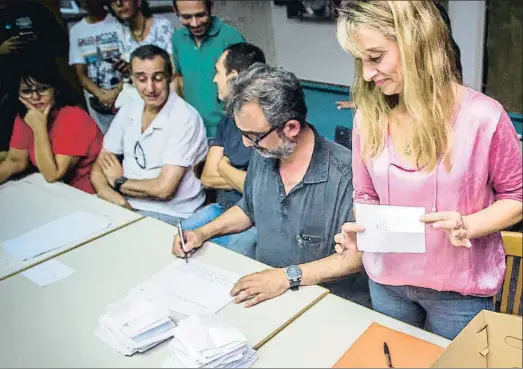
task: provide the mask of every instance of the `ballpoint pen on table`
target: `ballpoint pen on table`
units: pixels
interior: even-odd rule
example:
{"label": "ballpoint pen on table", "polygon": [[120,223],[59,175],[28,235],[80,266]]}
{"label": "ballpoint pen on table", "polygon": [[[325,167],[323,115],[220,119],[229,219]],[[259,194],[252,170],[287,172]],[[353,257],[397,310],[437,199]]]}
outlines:
{"label": "ballpoint pen on table", "polygon": [[182,228],[181,221],[179,221],[177,225],[178,231],[178,233],[180,237],[181,247],[184,252],[185,255],[184,256],[185,262],[188,263],[188,254],[185,250],[185,242],[183,234],[183,230]]}
{"label": "ballpoint pen on table", "polygon": [[389,348],[386,342],[383,343],[384,353],[385,355],[387,360],[387,364],[389,368],[393,368],[393,366],[391,360]]}

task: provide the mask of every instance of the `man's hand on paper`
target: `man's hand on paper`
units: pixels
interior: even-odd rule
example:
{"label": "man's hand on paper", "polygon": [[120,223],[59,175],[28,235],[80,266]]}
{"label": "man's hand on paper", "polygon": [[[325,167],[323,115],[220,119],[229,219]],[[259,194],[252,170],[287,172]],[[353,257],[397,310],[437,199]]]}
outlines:
{"label": "man's hand on paper", "polygon": [[234,303],[240,303],[247,300],[244,306],[247,308],[255,305],[261,302],[278,296],[287,291],[291,287],[285,273],[284,269],[279,268],[277,269],[268,269],[252,274],[243,277],[236,283],[231,291],[231,296],[235,296]]}
{"label": "man's hand on paper", "polygon": [[104,152],[100,154],[100,165],[105,176],[110,185],[110,186],[114,188],[114,183],[116,179],[123,176],[123,169],[120,163],[117,158],[113,153],[108,152]]}
{"label": "man's hand on paper", "polygon": [[196,249],[200,248],[205,240],[204,239],[197,230],[193,231],[184,231],[183,233],[184,235],[185,247],[186,248],[182,249],[181,242],[180,238],[178,234],[174,237],[172,249],[172,253],[177,257],[184,258],[186,254],[190,255],[196,251]]}
{"label": "man's hand on paper", "polygon": [[426,214],[420,218],[421,221],[427,224],[431,224],[434,229],[440,229],[445,230],[448,234],[451,244],[457,247],[465,247],[470,248],[472,245],[468,237],[467,226],[462,215],[456,211],[446,211],[440,212]]}
{"label": "man's hand on paper", "polygon": [[335,235],[334,240],[336,244],[335,249],[338,254],[342,254],[347,251],[350,254],[356,254],[358,251],[357,247],[357,243],[356,232],[363,232],[365,229],[361,226],[355,223],[351,222],[347,222],[342,225],[341,232]]}

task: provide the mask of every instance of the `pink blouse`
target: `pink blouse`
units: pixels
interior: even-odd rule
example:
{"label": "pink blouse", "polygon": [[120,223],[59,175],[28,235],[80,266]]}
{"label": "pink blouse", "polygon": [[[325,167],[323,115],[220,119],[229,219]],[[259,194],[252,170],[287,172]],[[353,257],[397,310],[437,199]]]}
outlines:
{"label": "pink blouse", "polygon": [[[361,140],[355,128],[353,136],[353,151],[352,155],[354,202],[403,206],[425,206],[426,212],[439,211],[457,211],[464,215],[472,214],[486,208],[497,200],[504,199],[522,200],[522,158],[517,134],[508,115],[497,101],[469,88],[453,124],[456,140],[453,150],[453,169],[448,173],[442,162],[430,173],[416,170],[401,162],[394,153],[392,140],[388,139],[386,149],[366,164],[361,159]],[[500,232],[474,239],[470,248],[452,246],[445,231],[426,225],[426,254],[364,253],[363,262],[369,277],[377,283],[397,286],[406,285],[423,287],[441,291],[454,291],[468,295],[491,296],[497,293],[503,281],[505,270],[505,257]],[[358,114],[354,120],[356,128]]]}

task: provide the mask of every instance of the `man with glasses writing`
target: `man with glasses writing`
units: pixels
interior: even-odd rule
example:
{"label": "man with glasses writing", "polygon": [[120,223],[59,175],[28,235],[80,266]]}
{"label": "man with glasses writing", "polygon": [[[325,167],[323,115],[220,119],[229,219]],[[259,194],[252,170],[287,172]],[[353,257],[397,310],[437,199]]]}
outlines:
{"label": "man with glasses writing", "polygon": [[172,38],[173,57],[177,84],[181,84],[181,78],[183,78],[184,99],[196,108],[203,118],[208,137],[215,137],[217,125],[222,118],[222,105],[216,97],[217,93],[216,87],[213,83],[214,65],[227,46],[246,41],[237,29],[224,23],[218,18],[212,15],[213,5],[211,0],[193,1],[173,0],[173,7],[181,22],[184,26],[175,31]]}
{"label": "man with glasses writing", "polygon": [[236,125],[243,135],[243,143],[254,149],[245,180],[243,198],[217,219],[193,231],[185,231],[185,249],[181,247],[180,238],[176,236],[173,243],[173,253],[179,257],[189,256],[207,240],[217,236],[241,232],[255,224],[258,236],[254,258],[274,268],[240,278],[231,292],[237,303],[244,301],[247,307],[282,294],[289,289],[296,290],[302,285],[324,283],[332,292],[362,304],[369,306],[370,302],[366,277],[358,273],[361,263],[357,254],[336,254],[334,247],[334,236],[345,220],[352,219],[352,188],[351,154],[349,150],[320,136],[313,126],[306,123],[307,108],[299,80],[291,73],[258,62],[236,77],[230,87],[227,102],[229,113],[234,116]]}
{"label": "man with glasses writing", "polygon": [[[123,106],[117,114],[104,138],[103,148],[92,171],[91,180],[100,197],[119,205],[134,209],[143,215],[152,217],[173,224],[188,217],[204,203],[205,197],[200,181],[195,177],[194,168],[204,159],[207,152],[207,142],[204,125],[197,111],[176,94],[169,91],[169,84],[172,78],[172,64],[166,51],[154,45],[147,45],[137,48],[130,57],[131,77],[142,99]],[[121,165],[116,155],[123,155],[123,161]]]}

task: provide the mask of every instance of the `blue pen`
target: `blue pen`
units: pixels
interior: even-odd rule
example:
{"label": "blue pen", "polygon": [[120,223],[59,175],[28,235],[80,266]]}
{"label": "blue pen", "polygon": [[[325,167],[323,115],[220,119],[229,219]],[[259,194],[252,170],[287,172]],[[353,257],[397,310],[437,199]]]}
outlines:
{"label": "blue pen", "polygon": [[180,237],[181,243],[181,247],[185,254],[184,258],[186,263],[188,263],[188,255],[186,251],[185,253],[185,243],[181,221],[179,221],[177,225],[178,231]]}

